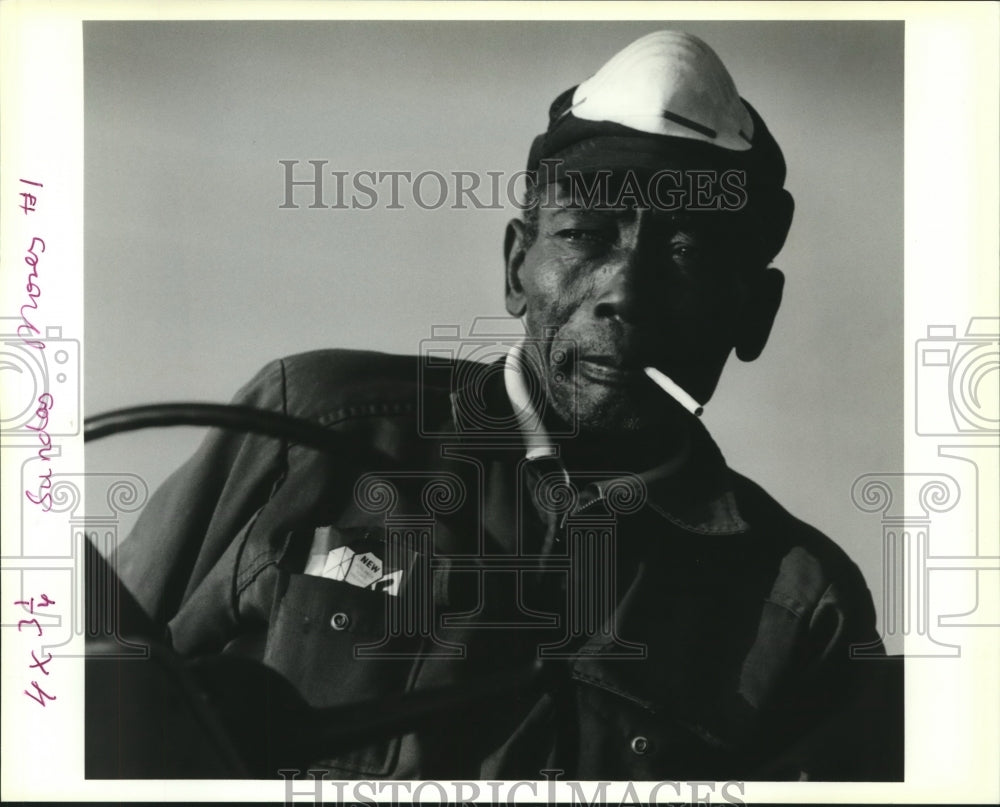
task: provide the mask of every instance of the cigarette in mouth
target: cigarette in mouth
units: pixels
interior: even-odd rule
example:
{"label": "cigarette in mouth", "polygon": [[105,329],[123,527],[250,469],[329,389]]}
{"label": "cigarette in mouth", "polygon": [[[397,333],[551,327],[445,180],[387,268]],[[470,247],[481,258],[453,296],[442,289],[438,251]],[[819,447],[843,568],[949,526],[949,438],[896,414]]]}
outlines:
{"label": "cigarette in mouth", "polygon": [[703,412],[703,406],[670,378],[659,370],[653,367],[645,367],[644,371],[653,382],[695,416],[701,416]]}

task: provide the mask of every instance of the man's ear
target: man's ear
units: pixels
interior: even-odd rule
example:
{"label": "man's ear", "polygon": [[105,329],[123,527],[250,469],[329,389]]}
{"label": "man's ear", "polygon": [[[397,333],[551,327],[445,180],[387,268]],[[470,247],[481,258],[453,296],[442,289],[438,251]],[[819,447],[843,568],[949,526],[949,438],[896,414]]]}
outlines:
{"label": "man's ear", "polygon": [[526,253],[524,224],[521,220],[513,219],[508,223],[505,234],[504,247],[505,271],[505,298],[506,308],[509,314],[514,317],[520,317],[524,314],[526,307],[526,299],[519,275]]}
{"label": "man's ear", "polygon": [[777,313],[781,303],[785,276],[779,269],[771,267],[764,270],[748,291],[748,296],[736,333],[735,349],[738,359],[748,362],[758,358],[766,345]]}

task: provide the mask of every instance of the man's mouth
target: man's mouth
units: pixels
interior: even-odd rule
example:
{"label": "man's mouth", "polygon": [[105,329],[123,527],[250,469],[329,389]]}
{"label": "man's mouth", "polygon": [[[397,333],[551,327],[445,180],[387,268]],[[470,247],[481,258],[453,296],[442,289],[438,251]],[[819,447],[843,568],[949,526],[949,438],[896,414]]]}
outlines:
{"label": "man's mouth", "polygon": [[578,358],[578,372],[587,380],[605,385],[622,386],[634,384],[644,378],[641,362],[631,360],[621,357],[610,355],[585,354]]}

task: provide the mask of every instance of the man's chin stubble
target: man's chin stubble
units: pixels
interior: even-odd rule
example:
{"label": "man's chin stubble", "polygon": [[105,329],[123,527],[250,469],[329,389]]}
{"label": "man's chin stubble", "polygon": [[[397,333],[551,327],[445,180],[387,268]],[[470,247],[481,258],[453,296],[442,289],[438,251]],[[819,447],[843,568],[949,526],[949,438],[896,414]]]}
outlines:
{"label": "man's chin stubble", "polygon": [[569,425],[583,437],[590,436],[604,438],[618,436],[631,438],[645,433],[654,434],[667,425],[652,413],[639,411],[638,405],[617,399],[599,400],[588,399],[581,392],[577,397],[560,389],[554,392],[550,383],[549,390],[549,400],[554,412],[563,423]]}

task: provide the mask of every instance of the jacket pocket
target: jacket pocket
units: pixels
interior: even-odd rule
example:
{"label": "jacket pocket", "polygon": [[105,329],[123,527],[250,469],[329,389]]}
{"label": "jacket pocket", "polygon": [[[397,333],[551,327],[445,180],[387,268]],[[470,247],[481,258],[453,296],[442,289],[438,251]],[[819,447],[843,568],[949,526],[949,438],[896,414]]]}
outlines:
{"label": "jacket pocket", "polygon": [[[375,699],[408,691],[411,687],[415,662],[411,659],[359,654],[358,649],[364,645],[374,645],[386,638],[387,613],[393,599],[387,594],[312,575],[281,572],[263,661],[284,675],[312,707],[328,707]],[[396,763],[401,739],[396,737],[374,742],[331,759],[325,758],[321,749],[317,749],[317,765],[350,774],[380,776],[389,775]],[[399,649],[391,641],[385,649]]]}

